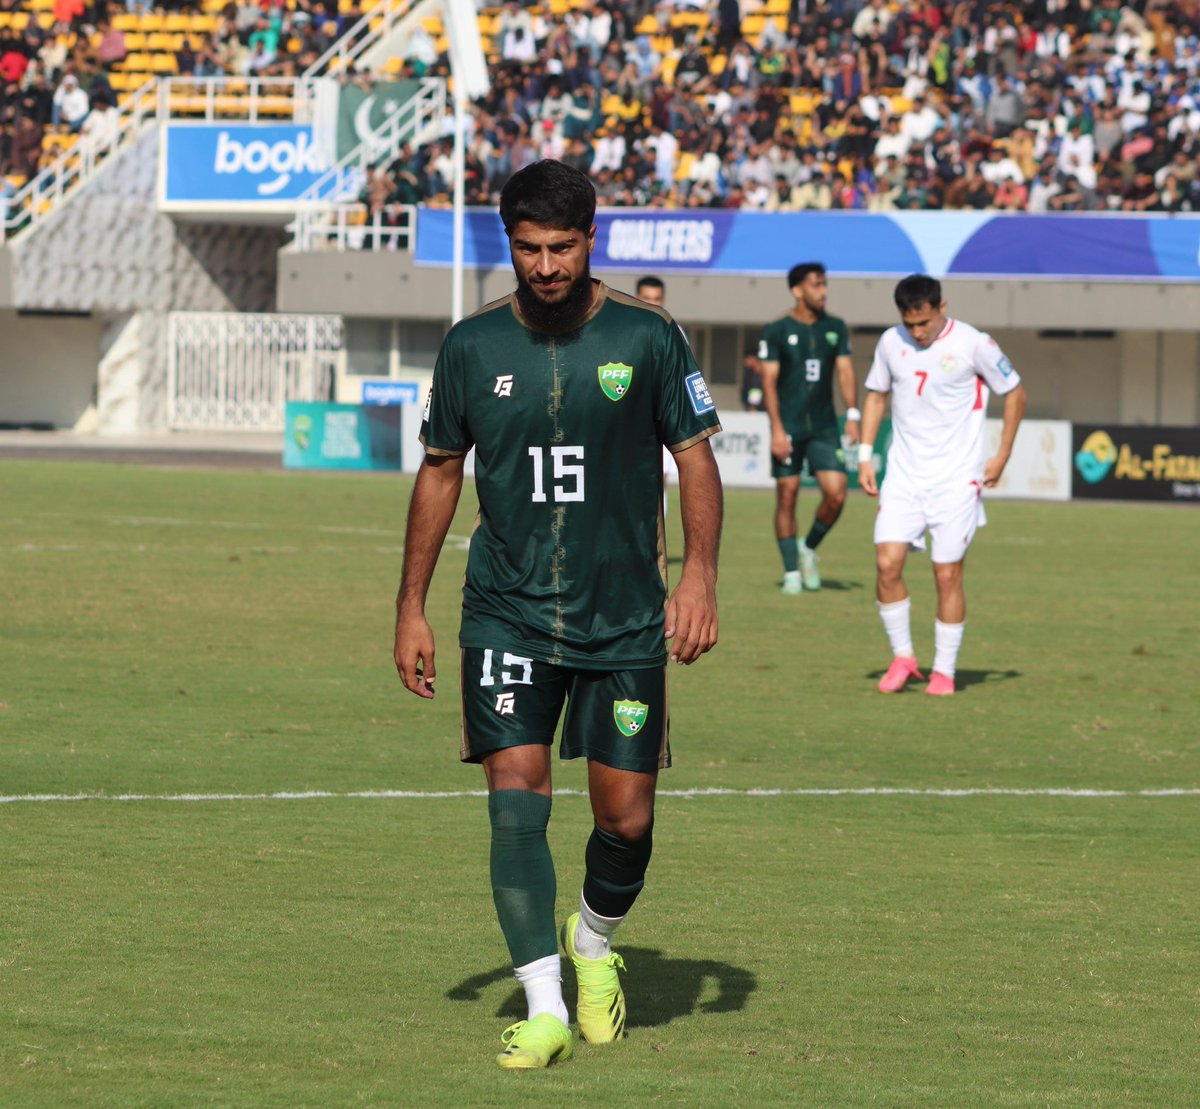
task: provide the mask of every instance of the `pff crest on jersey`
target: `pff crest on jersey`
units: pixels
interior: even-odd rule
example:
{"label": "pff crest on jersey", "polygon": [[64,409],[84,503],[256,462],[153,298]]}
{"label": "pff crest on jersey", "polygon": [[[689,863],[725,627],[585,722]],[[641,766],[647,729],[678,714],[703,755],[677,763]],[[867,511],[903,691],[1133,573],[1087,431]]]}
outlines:
{"label": "pff crest on jersey", "polygon": [[646,722],[649,706],[645,703],[637,701],[613,701],[613,717],[619,731],[626,737],[632,737],[642,730]]}
{"label": "pff crest on jersey", "polygon": [[604,394],[611,400],[615,402],[620,400],[628,390],[633,375],[633,367],[622,363],[608,363],[597,367],[599,383]]}

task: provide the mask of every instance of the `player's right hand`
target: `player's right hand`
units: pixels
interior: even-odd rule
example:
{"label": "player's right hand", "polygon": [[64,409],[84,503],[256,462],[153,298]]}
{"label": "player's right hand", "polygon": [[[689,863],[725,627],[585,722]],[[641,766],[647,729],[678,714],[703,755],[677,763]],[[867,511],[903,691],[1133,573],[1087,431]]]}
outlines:
{"label": "player's right hand", "polygon": [[791,438],[784,430],[780,429],[772,432],[771,441],[771,453],[776,460],[782,463],[789,463],[792,452],[792,443]]}
{"label": "player's right hand", "polygon": [[870,462],[860,462],[858,470],[858,479],[859,487],[869,496],[874,497],[878,496],[878,489],[877,478],[874,465]]}
{"label": "player's right hand", "polygon": [[434,659],[435,649],[432,629],[423,616],[415,617],[398,615],[397,620],[394,647],[394,660],[397,670],[406,689],[422,698],[429,699],[434,697],[435,666]]}

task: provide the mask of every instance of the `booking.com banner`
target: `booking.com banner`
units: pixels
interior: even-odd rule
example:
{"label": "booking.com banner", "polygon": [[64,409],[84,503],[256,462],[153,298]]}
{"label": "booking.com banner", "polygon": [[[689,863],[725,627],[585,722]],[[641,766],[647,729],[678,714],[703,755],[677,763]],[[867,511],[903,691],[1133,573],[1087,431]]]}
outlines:
{"label": "booking.com banner", "polygon": [[255,125],[243,124],[170,124],[163,128],[163,152],[160,161],[160,207],[167,211],[292,211],[295,200],[329,168],[311,126],[288,124]]}
{"label": "booking.com banner", "polygon": [[[715,210],[670,211],[621,208],[598,211],[593,268],[672,271],[725,274],[777,274],[794,264],[799,244],[812,244],[832,274],[899,277],[919,271],[937,276],[1178,281],[1200,280],[1200,216],[1089,214],[1038,215],[985,212],[814,212],[774,213]],[[466,266],[488,268],[509,265],[508,243],[496,211],[476,209],[466,213],[464,257]],[[416,262],[428,265],[451,265],[453,258],[453,212],[423,208],[418,213]]]}

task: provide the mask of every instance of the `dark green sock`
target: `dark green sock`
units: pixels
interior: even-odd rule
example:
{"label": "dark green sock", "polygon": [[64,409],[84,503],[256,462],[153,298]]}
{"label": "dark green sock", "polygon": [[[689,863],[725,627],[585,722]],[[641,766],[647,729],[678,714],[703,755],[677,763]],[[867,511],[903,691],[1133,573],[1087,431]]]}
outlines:
{"label": "dark green sock", "polygon": [[779,548],[783,561],[785,572],[795,572],[798,567],[798,545],[796,536],[777,539]]}
{"label": "dark green sock", "polygon": [[811,550],[815,550],[820,543],[832,528],[832,524],[826,524],[818,519],[814,518],[811,528],[805,540],[805,545]]}
{"label": "dark green sock", "polygon": [[503,790],[489,794],[488,807],[492,831],[490,868],[494,899],[501,928],[515,966],[519,967],[558,952],[554,917],[556,889],[554,868],[546,834],[551,808],[551,799],[529,791]]}
{"label": "dark green sock", "polygon": [[644,879],[652,851],[652,826],[640,840],[628,842],[595,826],[586,850],[586,873],[583,888],[583,898],[589,908],[602,917],[619,918],[627,914],[644,885]]}

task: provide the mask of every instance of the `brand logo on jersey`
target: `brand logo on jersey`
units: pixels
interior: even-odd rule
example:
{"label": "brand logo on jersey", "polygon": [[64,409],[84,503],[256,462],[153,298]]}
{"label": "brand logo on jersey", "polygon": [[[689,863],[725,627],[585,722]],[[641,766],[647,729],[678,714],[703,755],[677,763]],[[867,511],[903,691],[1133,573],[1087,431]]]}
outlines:
{"label": "brand logo on jersey", "polygon": [[1111,437],[1104,431],[1097,431],[1089,435],[1075,456],[1075,464],[1084,480],[1090,484],[1098,483],[1107,475],[1117,458],[1117,450]]}
{"label": "brand logo on jersey", "polygon": [[422,418],[424,421],[428,421],[430,415],[432,400],[432,394],[433,390],[431,385],[428,391]]}
{"label": "brand logo on jersey", "polygon": [[944,373],[953,373],[957,365],[957,359],[952,355],[947,355],[940,360],[939,367]]}
{"label": "brand logo on jersey", "polygon": [[620,363],[609,363],[597,367],[599,383],[604,394],[611,400],[615,402],[620,400],[628,390],[632,379],[633,367]]}
{"label": "brand logo on jersey", "polygon": [[830,330],[824,333],[827,344],[832,347],[837,345],[838,339],[838,332]]}
{"label": "brand logo on jersey", "polygon": [[495,711],[501,715],[510,715],[514,713],[515,705],[515,695],[509,692],[497,694],[496,700]]}
{"label": "brand logo on jersey", "polygon": [[789,334],[788,339],[788,343],[790,346],[794,346],[798,344],[799,336],[795,334]]}
{"label": "brand logo on jersey", "polygon": [[617,727],[622,734],[627,737],[632,737],[642,730],[647,720],[649,705],[636,701],[613,701],[613,716]]}
{"label": "brand logo on jersey", "polygon": [[688,376],[685,380],[687,385],[692,406],[697,415],[702,415],[711,412],[715,409],[708,387],[699,371]]}
{"label": "brand logo on jersey", "polygon": [[512,395],[513,382],[514,378],[510,373],[509,375],[497,375],[494,389],[494,393],[499,397],[508,397]]}

